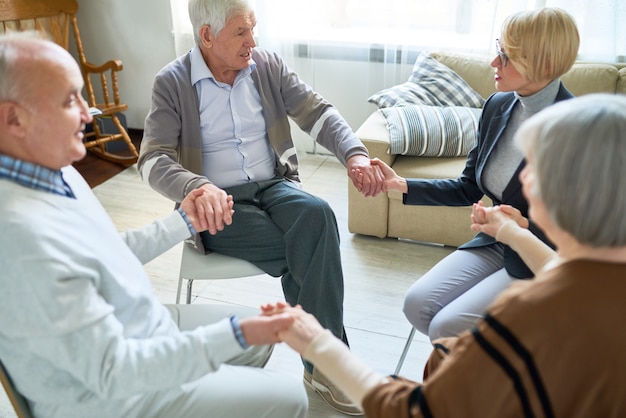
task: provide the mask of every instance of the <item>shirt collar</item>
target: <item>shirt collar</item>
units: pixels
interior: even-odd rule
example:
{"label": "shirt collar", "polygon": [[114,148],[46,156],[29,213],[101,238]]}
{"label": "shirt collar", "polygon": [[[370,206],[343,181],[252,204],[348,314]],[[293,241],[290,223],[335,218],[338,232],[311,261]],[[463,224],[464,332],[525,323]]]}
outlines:
{"label": "shirt collar", "polygon": [[29,188],[68,197],[75,198],[75,197],[69,185],[64,181],[61,170],[53,170],[39,165],[13,158],[9,156],[0,154],[0,177]]}
{"label": "shirt collar", "polygon": [[[191,84],[194,85],[204,79],[210,79],[216,82],[215,78],[206,63],[198,46],[195,46],[192,50],[190,55],[191,69],[190,75],[191,77]],[[237,76],[238,79],[248,76],[256,67],[256,63],[251,59],[251,65],[241,70]]]}

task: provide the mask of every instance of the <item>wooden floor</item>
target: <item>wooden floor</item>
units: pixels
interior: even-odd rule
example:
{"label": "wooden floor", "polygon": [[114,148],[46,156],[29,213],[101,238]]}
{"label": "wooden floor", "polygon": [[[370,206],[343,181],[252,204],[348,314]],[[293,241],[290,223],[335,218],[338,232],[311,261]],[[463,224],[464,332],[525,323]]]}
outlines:
{"label": "wooden floor", "polygon": [[[347,228],[347,179],[345,168],[333,157],[306,154],[300,156],[303,188],[325,199],[335,211],[341,236],[341,247],[345,286],[344,319],[352,351],[373,368],[383,374],[393,373],[411,328],[401,310],[404,293],[408,287],[439,260],[451,252],[451,248],[425,245],[392,239],[381,239],[351,234]],[[169,213],[173,208],[172,202],[152,190],[140,180],[135,165],[94,188],[94,192],[103,203],[119,230],[137,227]],[[280,280],[263,275],[248,278],[216,281],[195,281],[192,294],[192,303],[212,303],[249,306],[257,308],[260,304],[283,299]],[[164,303],[173,303],[175,299],[182,246],[178,245],[145,266],[151,278],[156,296]],[[423,367],[431,348],[427,338],[417,332],[401,374],[420,381]],[[303,368],[299,356],[282,344],[278,344],[266,368],[302,377]],[[345,416],[327,407],[317,394],[309,392],[310,406],[308,416],[312,418],[332,418]],[[85,174],[91,176],[88,169]]]}

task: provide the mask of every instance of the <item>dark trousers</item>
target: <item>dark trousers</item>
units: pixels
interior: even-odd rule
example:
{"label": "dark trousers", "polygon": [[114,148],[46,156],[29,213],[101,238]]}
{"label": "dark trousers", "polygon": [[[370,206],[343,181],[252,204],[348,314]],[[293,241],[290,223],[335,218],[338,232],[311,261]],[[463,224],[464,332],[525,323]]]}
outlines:
{"label": "dark trousers", "polygon": [[[204,246],[212,251],[248,260],[270,275],[281,278],[285,300],[292,305],[299,304],[308,312],[314,315],[322,325],[347,344],[343,322],[343,307],[344,289],[338,230],[334,214],[327,202],[304,191],[290,181],[281,178],[226,188],[225,191],[233,196],[235,211],[232,224],[213,236],[207,233],[201,234]],[[305,362],[306,367],[310,372],[313,367]]]}

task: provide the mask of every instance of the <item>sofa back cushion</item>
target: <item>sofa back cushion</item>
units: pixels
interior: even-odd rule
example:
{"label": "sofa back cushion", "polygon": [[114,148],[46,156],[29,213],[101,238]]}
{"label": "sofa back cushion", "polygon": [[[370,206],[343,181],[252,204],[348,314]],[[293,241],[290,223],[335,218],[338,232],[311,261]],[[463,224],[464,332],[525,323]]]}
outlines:
{"label": "sofa back cushion", "polygon": [[566,87],[576,96],[593,93],[615,93],[617,89],[618,75],[618,71],[616,67],[610,64],[576,63],[568,72],[561,77],[561,79]]}
{"label": "sofa back cushion", "polygon": [[[626,64],[596,63],[578,62],[565,74],[561,78],[565,86],[576,96],[593,93],[621,93],[626,94]],[[479,93],[486,98],[496,91],[494,79],[494,69],[489,65],[494,57],[468,54],[462,54],[451,52],[435,51],[428,54],[450,68],[459,75],[472,87]]]}

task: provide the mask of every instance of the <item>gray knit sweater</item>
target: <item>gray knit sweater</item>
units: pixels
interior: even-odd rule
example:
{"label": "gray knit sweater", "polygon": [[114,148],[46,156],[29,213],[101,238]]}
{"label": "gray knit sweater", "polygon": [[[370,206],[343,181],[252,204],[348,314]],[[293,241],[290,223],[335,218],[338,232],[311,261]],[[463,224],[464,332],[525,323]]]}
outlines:
{"label": "gray knit sweater", "polygon": [[[156,76],[153,88],[151,109],[146,119],[138,166],[142,177],[157,191],[176,202],[180,202],[188,192],[211,181],[202,175],[202,164],[199,102],[196,91],[190,80],[190,52],[165,66]],[[298,161],[295,146],[290,132],[289,117],[293,120],[300,128],[337,157],[343,165],[353,155],[368,155],[367,150],[335,107],[314,91],[277,55],[256,47],[251,55],[257,67],[251,74],[261,99],[268,137],[276,157],[276,174],[298,182]]]}

